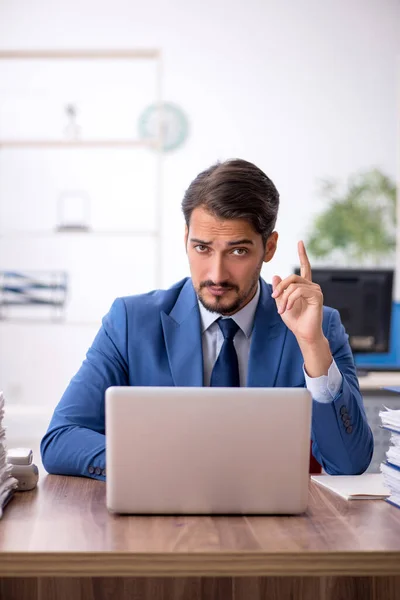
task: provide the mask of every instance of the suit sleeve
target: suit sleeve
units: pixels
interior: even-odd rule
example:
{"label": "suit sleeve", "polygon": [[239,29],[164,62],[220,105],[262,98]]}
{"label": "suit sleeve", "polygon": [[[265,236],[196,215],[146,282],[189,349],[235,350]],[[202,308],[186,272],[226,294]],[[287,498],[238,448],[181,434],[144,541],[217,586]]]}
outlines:
{"label": "suit sleeve", "polygon": [[110,386],[122,386],[129,385],[127,351],[127,323],[125,301],[118,298],[113,304],[108,314],[103,318],[102,325],[79,370],[70,382],[55,410],[48,429],[41,443],[42,464],[49,473],[56,474],[84,476],[105,480],[105,390]]}
{"label": "suit sleeve", "polygon": [[331,403],[323,403],[313,400],[312,429],[313,454],[323,467],[327,473],[335,475],[359,474],[365,471],[369,465],[373,454],[373,436],[367,420],[357,378],[352,354],[348,341],[348,337],[341,322],[338,311],[333,310],[330,316],[326,334],[334,360],[343,377],[342,386]]}

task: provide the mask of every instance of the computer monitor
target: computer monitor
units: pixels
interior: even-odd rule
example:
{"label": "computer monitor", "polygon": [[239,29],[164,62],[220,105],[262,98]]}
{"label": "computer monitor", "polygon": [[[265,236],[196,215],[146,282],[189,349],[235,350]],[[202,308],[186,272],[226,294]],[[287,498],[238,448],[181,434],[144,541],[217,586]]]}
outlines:
{"label": "computer monitor", "polygon": [[[338,310],[343,324],[349,336],[349,342],[353,353],[383,353],[389,351],[394,271],[390,269],[336,268],[316,268],[312,270],[312,281],[320,285],[324,296],[324,304]],[[300,270],[296,268],[295,273],[300,275]]]}

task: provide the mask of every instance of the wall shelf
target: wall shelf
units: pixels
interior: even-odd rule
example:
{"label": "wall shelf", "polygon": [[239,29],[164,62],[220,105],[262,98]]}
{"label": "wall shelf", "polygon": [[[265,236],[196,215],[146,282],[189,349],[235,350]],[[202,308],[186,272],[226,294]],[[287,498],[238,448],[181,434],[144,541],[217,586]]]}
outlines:
{"label": "wall shelf", "polygon": [[25,148],[40,149],[66,149],[71,148],[75,149],[82,148],[116,148],[127,149],[140,147],[144,147],[156,149],[160,146],[160,142],[156,140],[140,140],[118,139],[67,140],[57,139],[51,140],[47,139],[41,140],[38,139],[34,140],[0,140],[0,149],[21,149]]}
{"label": "wall shelf", "polygon": [[81,327],[100,328],[101,322],[101,318],[97,321],[71,320],[70,321],[66,320],[37,319],[25,318],[13,318],[0,319],[0,326],[5,327],[9,326],[14,327],[15,325],[26,326],[37,326],[41,328],[47,325],[52,327],[56,326],[61,327]]}
{"label": "wall shelf", "polygon": [[[0,240],[3,244],[14,242],[17,253],[19,240],[50,240],[56,244],[72,240],[87,240],[88,244],[96,238],[109,238],[110,245],[116,238],[150,240],[155,244],[155,256],[151,268],[154,273],[154,287],[161,287],[162,250],[161,246],[163,213],[161,200],[162,188],[162,165],[163,151],[161,123],[152,139],[138,139],[126,137],[110,136],[99,131],[97,138],[92,136],[86,139],[77,132],[70,133],[63,138],[62,131],[54,131],[54,138],[45,135],[42,139],[21,132],[20,137],[13,137],[4,133],[0,141],[0,152],[12,151],[17,158],[17,151],[26,149],[39,152],[45,150],[66,150],[71,151],[104,149],[121,150],[139,149],[145,151],[150,148],[154,151],[155,167],[155,186],[154,203],[155,221],[152,225],[139,229],[127,226],[128,218],[121,222],[123,229],[117,229],[111,224],[105,229],[92,229],[89,221],[83,224],[88,225],[88,230],[70,229],[59,230],[55,222],[54,229],[44,228],[38,230],[26,229],[13,229],[0,231]],[[0,61],[27,61],[31,63],[36,60],[43,61],[126,61],[147,60],[154,63],[154,93],[149,101],[158,106],[162,107],[162,52],[157,48],[140,49],[106,49],[102,48],[88,49],[0,49]],[[84,320],[69,321],[67,319],[45,321],[49,324],[69,327],[100,327],[101,320],[89,323]],[[22,323],[43,326],[45,322],[40,319],[21,319],[7,318],[8,324]],[[0,324],[5,327],[5,321],[1,319]],[[49,80],[49,90],[53,84]],[[62,153],[61,160],[65,159]],[[61,218],[60,223],[65,223]]]}
{"label": "wall shelf", "polygon": [[34,49],[6,50],[0,51],[0,60],[57,60],[61,59],[70,60],[114,60],[151,59],[156,59],[161,57],[161,50],[152,48],[154,49]]}
{"label": "wall shelf", "polygon": [[160,232],[156,230],[123,230],[71,231],[58,231],[44,230],[32,231],[34,230],[18,231],[0,232],[0,239],[15,239],[32,238],[55,237],[59,238],[64,237],[78,236],[83,238],[87,236],[106,237],[151,237],[156,238],[160,237]]}

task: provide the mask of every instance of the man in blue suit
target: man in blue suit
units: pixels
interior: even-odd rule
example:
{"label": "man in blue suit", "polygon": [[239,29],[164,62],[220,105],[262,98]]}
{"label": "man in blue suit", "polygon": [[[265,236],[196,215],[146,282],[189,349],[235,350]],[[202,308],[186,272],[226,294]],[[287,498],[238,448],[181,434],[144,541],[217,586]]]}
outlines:
{"label": "man in blue suit", "polygon": [[186,192],[181,206],[186,220],[185,243],[192,275],[168,289],[119,299],[114,302],[77,374],[72,379],[57,407],[41,446],[43,464],[50,473],[86,476],[104,480],[106,472],[104,394],[108,386],[197,386],[308,387],[313,397],[312,428],[312,450],[315,457],[329,474],[359,474],[369,466],[373,450],[373,437],[367,422],[348,339],[337,311],[323,306],[323,297],[320,287],[312,282],[310,265],[302,241],[298,247],[302,275],[292,275],[283,280],[275,275],[270,286],[260,278],[261,266],[273,258],[277,246],[278,234],[274,231],[279,205],[279,195],[272,181],[255,165],[238,159],[214,165],[198,175]]}

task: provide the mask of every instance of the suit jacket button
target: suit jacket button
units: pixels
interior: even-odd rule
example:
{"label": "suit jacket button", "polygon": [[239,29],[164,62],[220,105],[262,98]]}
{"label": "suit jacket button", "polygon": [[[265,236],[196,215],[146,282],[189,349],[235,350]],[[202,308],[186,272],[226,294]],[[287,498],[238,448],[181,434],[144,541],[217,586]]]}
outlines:
{"label": "suit jacket button", "polygon": [[346,422],[349,418],[349,416],[347,412],[343,413],[341,417],[343,422]]}
{"label": "suit jacket button", "polygon": [[347,428],[351,425],[351,423],[350,419],[346,419],[348,420],[344,421],[344,425],[346,429]]}
{"label": "suit jacket button", "polygon": [[102,472],[102,476],[104,476],[105,478],[106,474],[106,469],[103,469]]}
{"label": "suit jacket button", "polygon": [[342,406],[341,406],[340,410],[340,414],[343,415],[345,413],[347,413],[347,409],[345,405],[344,405]]}
{"label": "suit jacket button", "polygon": [[346,432],[349,434],[351,434],[353,430],[353,428],[351,425],[346,428]]}
{"label": "suit jacket button", "polygon": [[95,472],[96,475],[101,475],[102,471],[102,469],[98,467],[96,467]]}
{"label": "suit jacket button", "polygon": [[93,466],[89,466],[88,471],[91,475],[92,474],[96,471],[95,470]]}

